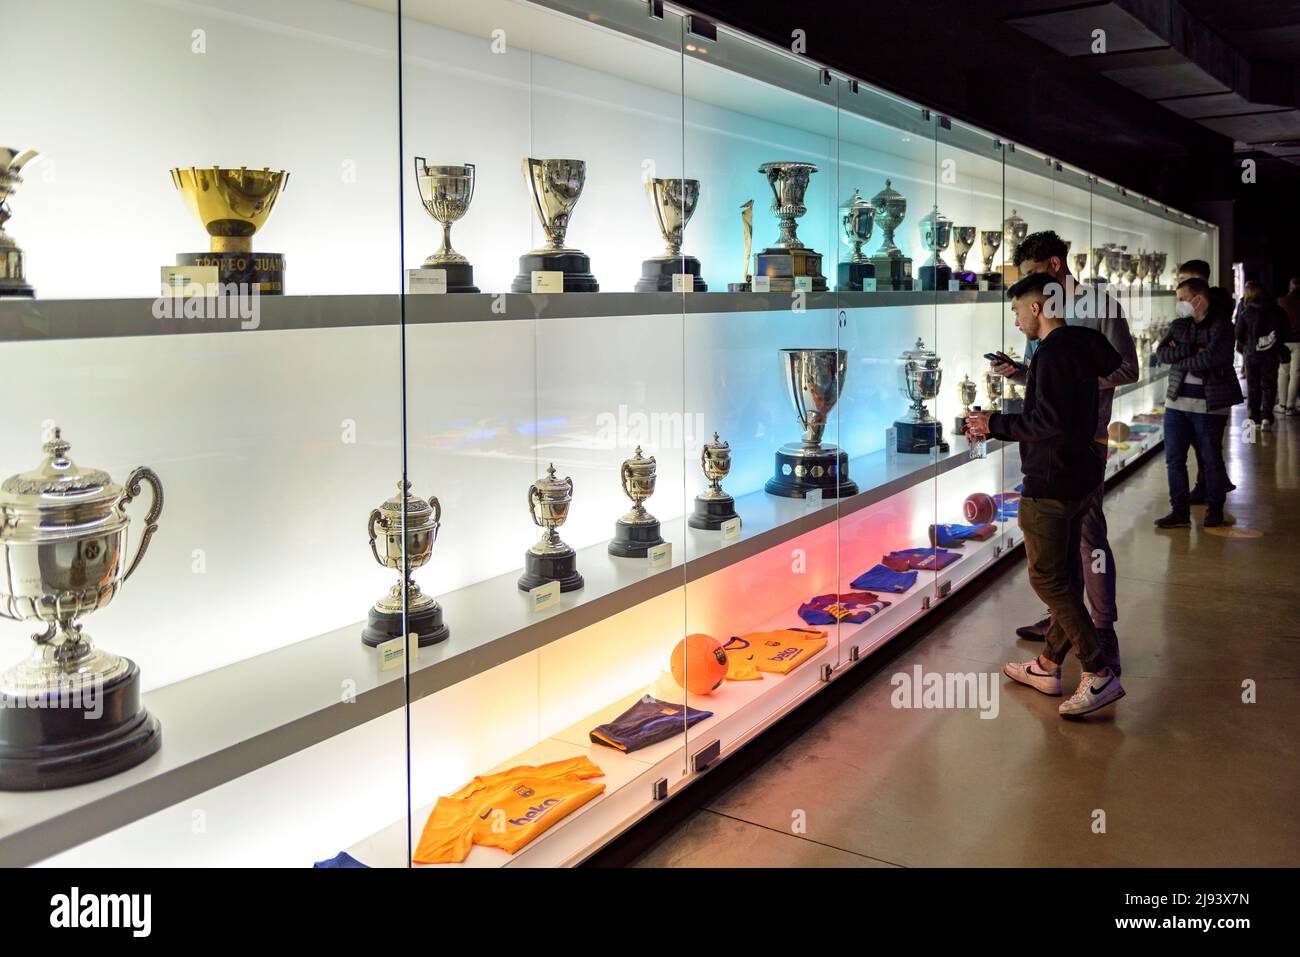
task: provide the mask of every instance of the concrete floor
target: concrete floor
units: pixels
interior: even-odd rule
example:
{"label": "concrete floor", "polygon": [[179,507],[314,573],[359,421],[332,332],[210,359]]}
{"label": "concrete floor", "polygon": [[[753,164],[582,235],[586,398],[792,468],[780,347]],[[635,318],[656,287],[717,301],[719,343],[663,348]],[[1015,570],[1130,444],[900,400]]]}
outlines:
{"label": "concrete floor", "polygon": [[[789,733],[742,778],[708,800],[636,860],[636,866],[1297,866],[1300,862],[1300,500],[1300,418],[1291,418],[1251,446],[1229,433],[1229,473],[1239,487],[1227,500],[1238,530],[1255,529],[1259,537],[1218,537],[1198,528],[1157,533],[1151,521],[1168,510],[1164,461],[1159,452],[1107,495],[1106,506],[1119,575],[1120,635],[1127,698],[1083,721],[1065,721],[1056,712],[1058,702],[999,675],[1005,660],[1028,660],[1041,646],[1017,640],[1013,628],[1038,619],[1041,608],[1025,581],[1023,559],[978,585],[973,598],[791,740]],[[1000,692],[997,718],[982,720],[974,710],[907,710],[891,707],[891,676],[918,664],[928,671],[992,672]],[[1068,694],[1078,681],[1079,664],[1072,657],[1064,672]],[[1243,681],[1255,681],[1258,703],[1242,703]],[[1104,811],[1104,834],[1094,829]]]}

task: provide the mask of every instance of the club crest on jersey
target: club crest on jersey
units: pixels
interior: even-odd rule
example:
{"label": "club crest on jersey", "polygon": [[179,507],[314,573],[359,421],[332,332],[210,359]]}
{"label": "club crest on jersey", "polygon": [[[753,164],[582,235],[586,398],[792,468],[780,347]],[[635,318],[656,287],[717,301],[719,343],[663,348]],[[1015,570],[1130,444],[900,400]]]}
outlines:
{"label": "club crest on jersey", "polygon": [[521,797],[528,798],[532,796],[536,793],[535,790],[523,784],[518,784],[513,787],[512,790]]}

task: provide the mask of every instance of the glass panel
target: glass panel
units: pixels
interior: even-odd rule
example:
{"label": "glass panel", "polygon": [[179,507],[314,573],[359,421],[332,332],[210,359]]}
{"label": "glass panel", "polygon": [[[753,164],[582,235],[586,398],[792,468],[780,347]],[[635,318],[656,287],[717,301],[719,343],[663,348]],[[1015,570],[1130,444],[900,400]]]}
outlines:
{"label": "glass panel", "polygon": [[[0,391],[0,477],[30,470],[48,453],[97,472],[109,533],[81,537],[63,581],[48,577],[62,560],[52,551],[5,537],[5,560],[43,569],[19,601],[0,602],[24,618],[47,617],[56,600],[66,610],[74,588],[82,610],[54,640],[69,649],[93,635],[99,718],[40,735],[41,766],[5,752],[0,860],[11,865],[53,854],[57,864],[302,866],[331,856],[405,811],[405,742],[400,711],[402,667],[387,671],[361,639],[367,611],[399,577],[397,569],[377,567],[366,540],[366,514],[393,493],[402,470],[397,211],[396,21],[392,15],[352,3],[179,5],[57,0],[5,14],[6,68],[29,78],[48,73],[51,36],[66,38],[58,82],[32,83],[4,109],[8,144],[42,154],[24,167],[8,230],[24,249],[34,299],[0,299],[4,375]],[[39,624],[5,624],[3,671],[34,649],[27,638]],[[105,769],[86,760],[88,730],[109,737],[113,758]],[[22,740],[26,712],[0,707],[0,741]],[[24,688],[38,697],[71,677],[46,671]],[[129,819],[146,807],[160,810],[104,837],[95,822]],[[123,485],[129,519],[123,530],[109,512]],[[111,158],[102,174],[85,169],[90,152]],[[140,716],[130,696],[137,690],[155,724]],[[237,78],[243,101],[230,103],[230,78]],[[115,722],[115,700],[135,718]],[[92,839],[60,855],[70,839]],[[111,613],[91,613],[114,597]]]}

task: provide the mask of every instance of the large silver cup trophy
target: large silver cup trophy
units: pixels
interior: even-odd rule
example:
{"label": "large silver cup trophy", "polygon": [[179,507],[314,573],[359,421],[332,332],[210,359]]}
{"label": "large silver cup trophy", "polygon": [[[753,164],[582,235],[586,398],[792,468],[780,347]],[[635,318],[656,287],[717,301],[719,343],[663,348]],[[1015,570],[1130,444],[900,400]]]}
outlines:
{"label": "large silver cup trophy", "polygon": [[539,159],[525,157],[522,164],[524,178],[547,241],[545,245],[520,256],[520,272],[512,282],[512,291],[526,293],[533,291],[533,273],[562,273],[562,292],[596,292],[599,286],[591,272],[590,258],[584,253],[565,244],[572,214],[585,185],[586,165],[584,161],[573,159]]}
{"label": "large silver cup trophy", "polygon": [[838,265],[838,288],[842,290],[862,291],[864,280],[874,280],[875,268],[870,258],[863,252],[863,246],[872,238],[876,209],[869,201],[860,195],[859,189],[855,187],[851,198],[841,209],[841,239],[851,250],[849,260]]}
{"label": "large silver cup trophy", "polygon": [[[96,647],[78,620],[108,605],[139,566],[157,526],[163,503],[162,485],[152,469],[136,468],[119,487],[105,471],[78,468],[68,457],[70,447],[57,428],[44,448],[47,457],[37,469],[10,477],[0,487],[0,617],[43,624],[30,657],[0,675],[0,790],[35,790],[79,784],[116,773],[148,759],[160,746],[160,726],[140,704],[140,670],[134,662]],[[147,484],[153,497],[135,553],[128,561],[128,507]]]}
{"label": "large silver cup trophy", "polygon": [[924,247],[930,251],[930,258],[921,266],[920,273],[923,290],[948,290],[952,274],[951,267],[944,261],[943,254],[950,242],[952,231],[952,221],[941,213],[936,204],[921,221],[920,225]]}
{"label": "large silver cup trophy", "polygon": [[410,573],[428,563],[439,531],[442,511],[438,498],[421,499],[411,494],[409,481],[398,482],[398,492],[370,513],[367,526],[369,542],[375,561],[382,567],[399,572],[402,577],[369,611],[367,624],[362,633],[363,643],[372,647],[404,635],[415,636],[422,647],[444,640],[449,636],[449,630],[443,621],[442,609],[436,599],[423,593]]}
{"label": "large silver cup trophy", "polygon": [[700,195],[700,181],[695,179],[651,178],[646,181],[645,189],[655,221],[666,244],[665,253],[643,261],[641,277],[634,286],[637,292],[674,291],[674,275],[684,275],[679,291],[707,292],[707,285],[701,275],[701,264],[695,256],[683,255],[682,249],[685,227],[695,213]]}
{"label": "large silver cup trophy", "polygon": [[766,492],[783,497],[806,498],[811,492],[819,492],[824,497],[856,495],[858,488],[848,477],[848,458],[845,452],[834,445],[821,443],[831,411],[840,397],[847,366],[847,351],[837,349],[782,349],[779,354],[789,397],[804,432],[802,442],[786,444],[776,451],[776,474],[765,484]]}
{"label": "large silver cup trophy", "polygon": [[416,181],[422,204],[428,213],[442,228],[442,239],[440,248],[424,260],[423,269],[444,269],[447,293],[476,293],[480,290],[473,283],[473,269],[468,259],[453,248],[450,239],[450,227],[466,214],[472,201],[475,185],[475,168],[474,164],[429,166],[423,157],[415,157]]}
{"label": "large silver cup trophy", "polygon": [[4,230],[5,223],[12,217],[7,202],[22,181],[19,175],[22,168],[39,154],[34,149],[21,153],[14,149],[0,147],[0,297],[32,297],[35,290],[26,282],[24,253]]}

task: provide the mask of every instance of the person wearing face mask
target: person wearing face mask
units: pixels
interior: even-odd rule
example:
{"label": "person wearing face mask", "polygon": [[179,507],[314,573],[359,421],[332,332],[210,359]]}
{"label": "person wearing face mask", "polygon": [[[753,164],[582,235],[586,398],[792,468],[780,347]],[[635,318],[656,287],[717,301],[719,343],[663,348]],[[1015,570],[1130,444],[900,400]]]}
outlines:
{"label": "person wearing face mask", "polygon": [[1098,420],[1099,380],[1115,373],[1124,359],[1099,331],[1065,323],[1057,283],[1046,273],[1031,273],[1008,289],[1018,328],[1037,346],[1029,363],[1023,414],[972,412],[965,417],[968,431],[1019,443],[1023,482],[1017,517],[1026,548],[1027,571],[1031,586],[1050,611],[1044,652],[1031,661],[1006,663],[1004,674],[1047,695],[1062,695],[1061,664],[1072,648],[1084,671],[1076,691],[1057,708],[1062,717],[1079,717],[1117,701],[1125,693],[1114,670],[1107,664],[1083,599],[1080,552],[1084,523],[1091,499],[1104,474],[1104,458],[1096,452],[1095,429]]}
{"label": "person wearing face mask", "polygon": [[1164,414],[1164,440],[1171,512],[1154,522],[1158,529],[1190,527],[1190,495],[1186,465],[1188,450],[1194,443],[1199,450],[1206,486],[1205,528],[1226,525],[1223,509],[1228,484],[1221,446],[1231,407],[1243,399],[1233,363],[1233,329],[1229,320],[1211,306],[1211,289],[1203,279],[1196,277],[1183,280],[1176,289],[1176,318],[1156,351],[1161,362],[1171,367]]}
{"label": "person wearing face mask", "polygon": [[[1083,285],[1069,272],[1067,246],[1054,231],[1041,231],[1026,236],[1015,253],[1015,263],[1022,275],[1045,274],[1060,291],[1061,317],[1069,324],[1099,331],[1122,358],[1118,368],[1098,380],[1099,398],[1093,450],[1103,463],[1103,475],[1087,499],[1080,544],[1084,586],[1093,623],[1108,666],[1119,675],[1121,667],[1118,639],[1115,628],[1118,619],[1117,598],[1117,571],[1103,506],[1104,468],[1115,387],[1137,381],[1139,370],[1136,346],[1123,311],[1102,285]],[[1043,640],[1051,618],[1046,613],[1039,621],[1015,629],[1018,636],[1026,640]],[[1027,369],[994,362],[994,371],[1024,386]],[[1024,351],[1029,363],[1042,340],[1029,340]]]}

